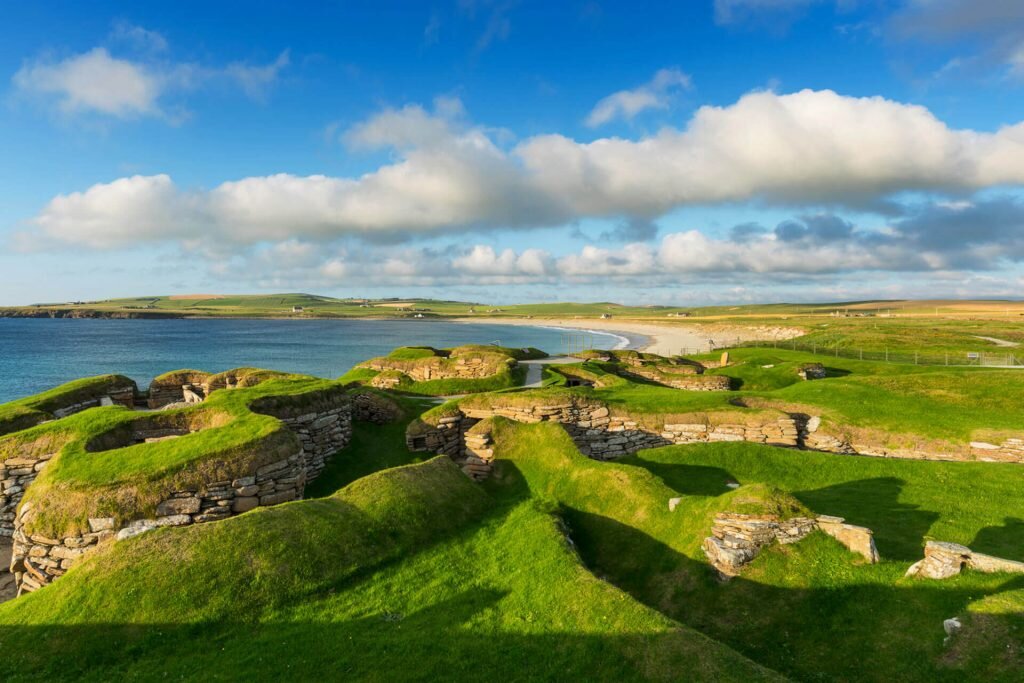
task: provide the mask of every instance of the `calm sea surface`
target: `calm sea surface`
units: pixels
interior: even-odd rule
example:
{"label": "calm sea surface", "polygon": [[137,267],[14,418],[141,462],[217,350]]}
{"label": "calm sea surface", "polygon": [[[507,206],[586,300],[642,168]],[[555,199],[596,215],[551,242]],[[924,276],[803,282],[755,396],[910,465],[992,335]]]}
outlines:
{"label": "calm sea surface", "polygon": [[83,319],[0,319],[0,402],[29,395],[83,376],[117,373],[129,376],[144,389],[154,376],[173,369],[190,368],[216,372],[246,365],[332,378],[342,375],[356,363],[403,345],[455,346],[460,344],[497,342],[510,347],[534,346],[555,354],[566,350],[567,343],[611,349],[625,342],[622,338],[605,334],[573,331],[571,342],[564,331],[544,328],[479,324],[457,324],[422,320],[396,321],[344,320],[238,320],[210,319],[131,320]]}

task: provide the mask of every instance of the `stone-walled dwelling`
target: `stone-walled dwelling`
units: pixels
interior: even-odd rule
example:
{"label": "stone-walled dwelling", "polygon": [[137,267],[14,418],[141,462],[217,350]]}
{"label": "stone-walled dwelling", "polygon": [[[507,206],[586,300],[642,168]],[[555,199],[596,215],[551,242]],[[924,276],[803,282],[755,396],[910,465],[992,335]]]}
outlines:
{"label": "stone-walled dwelling", "polygon": [[751,561],[765,548],[777,542],[783,544],[798,542],[815,530],[820,530],[833,537],[850,550],[860,555],[870,563],[877,563],[880,559],[873,540],[873,532],[867,528],[843,523],[843,518],[828,516],[810,517],[798,516],[783,520],[774,515],[759,515],[725,512],[716,515],[710,536],[704,540],[702,547],[712,566],[724,577],[737,576],[745,565]]}
{"label": "stone-walled dwelling", "polygon": [[[0,533],[13,539],[11,568],[20,593],[34,591],[64,574],[78,558],[106,540],[127,538],[155,528],[216,521],[259,507],[300,499],[307,484],[319,475],[330,457],[348,444],[352,433],[353,403],[344,386],[315,380],[319,384],[306,391],[259,397],[247,404],[251,414],[276,418],[283,429],[243,445],[252,455],[233,453],[231,476],[206,481],[190,487],[168,489],[149,514],[135,519],[91,514],[86,530],[64,534],[39,521],[47,506],[47,498],[21,501],[43,469],[66,447],[76,444],[86,452],[102,453],[130,447],[154,447],[169,440],[185,437],[196,439],[195,448],[203,451],[203,431],[227,428],[237,419],[214,403],[206,403],[187,410],[134,414],[104,433],[55,439],[45,432],[34,440],[12,439],[0,444],[0,468],[4,489],[1,497]],[[383,420],[388,407],[380,401],[363,413]],[[267,453],[279,455],[268,463]],[[223,471],[223,463],[210,471]],[[129,487],[123,495],[134,495]]]}

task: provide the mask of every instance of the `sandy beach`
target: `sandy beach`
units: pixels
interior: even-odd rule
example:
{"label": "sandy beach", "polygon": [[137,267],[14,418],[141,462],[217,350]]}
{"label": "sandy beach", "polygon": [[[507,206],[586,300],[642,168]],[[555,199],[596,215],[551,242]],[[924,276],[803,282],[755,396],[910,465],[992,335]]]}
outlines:
{"label": "sandy beach", "polygon": [[687,327],[651,324],[628,321],[606,321],[590,318],[551,318],[465,317],[456,319],[458,323],[485,323],[489,325],[519,325],[546,328],[560,328],[568,330],[588,330],[621,336],[626,341],[620,346],[663,355],[673,355],[687,353],[700,353],[710,350],[709,337],[696,327]]}
{"label": "sandy beach", "polygon": [[622,337],[626,341],[618,347],[635,349],[666,356],[709,352],[713,342],[720,346],[738,339],[744,340],[755,339],[788,338],[796,335],[799,331],[780,328],[706,326],[697,324],[673,325],[630,320],[566,318],[559,319],[474,317],[456,319],[456,322],[519,325],[586,330],[609,333]]}

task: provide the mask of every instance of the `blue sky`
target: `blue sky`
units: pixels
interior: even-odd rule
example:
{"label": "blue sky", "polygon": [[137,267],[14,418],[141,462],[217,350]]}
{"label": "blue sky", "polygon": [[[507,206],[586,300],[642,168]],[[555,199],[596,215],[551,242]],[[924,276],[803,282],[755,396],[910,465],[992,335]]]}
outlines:
{"label": "blue sky", "polygon": [[301,11],[270,3],[26,3],[0,8],[0,305],[164,293],[307,291],[344,296],[434,296],[499,302],[566,299],[678,304],[946,296],[1018,297],[1024,283],[1024,124],[1024,5],[1014,0],[700,0],[683,3],[462,0],[432,3],[308,3]]}

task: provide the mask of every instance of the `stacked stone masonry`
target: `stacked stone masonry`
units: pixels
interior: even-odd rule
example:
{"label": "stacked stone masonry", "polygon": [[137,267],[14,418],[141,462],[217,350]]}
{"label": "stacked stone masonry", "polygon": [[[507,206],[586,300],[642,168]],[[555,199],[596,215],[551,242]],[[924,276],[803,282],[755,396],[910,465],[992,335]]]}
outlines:
{"label": "stacked stone masonry", "polygon": [[968,547],[954,543],[935,541],[928,541],[925,547],[924,558],[911,566],[906,573],[907,577],[915,576],[934,579],[945,579],[959,574],[964,567],[984,573],[1024,573],[1024,562],[1014,561],[974,552]]}
{"label": "stacked stone masonry", "polygon": [[1006,440],[1000,445],[971,442],[971,454],[891,448],[849,441],[823,432],[821,418],[797,413],[780,416],[764,415],[761,421],[667,423],[657,430],[627,417],[613,416],[605,405],[596,401],[574,397],[544,404],[496,406],[491,408],[463,407],[460,415],[443,418],[438,425],[407,435],[407,446],[414,451],[428,451],[457,457],[463,455],[462,433],[481,419],[498,416],[524,423],[552,421],[561,423],[584,454],[599,460],[610,460],[634,453],[638,450],[663,446],[732,441],[756,443],[842,454],[930,460],[971,460],[1024,463],[1024,440],[1016,438]]}
{"label": "stacked stone masonry", "polygon": [[464,453],[461,433],[481,419],[500,416],[524,423],[551,421],[561,423],[583,453],[597,460],[611,460],[643,449],[669,445],[731,441],[743,441],[793,447],[799,446],[799,429],[794,418],[766,416],[763,422],[755,424],[726,423],[714,424],[703,422],[664,425],[662,429],[651,429],[634,420],[612,415],[607,407],[597,402],[566,401],[552,404],[532,406],[500,406],[489,409],[465,407],[463,415],[442,418],[436,426],[421,432],[409,432],[406,443],[412,451],[428,451],[460,458]]}
{"label": "stacked stone masonry", "polygon": [[765,548],[775,543],[787,544],[799,541],[815,530],[821,530],[834,538],[850,550],[860,555],[869,562],[877,563],[879,558],[870,529],[844,523],[843,517],[821,516],[816,518],[798,517],[782,520],[770,515],[751,515],[727,512],[716,515],[712,529],[712,535],[704,540],[702,547],[712,566],[724,577],[734,577]]}
{"label": "stacked stone masonry", "polygon": [[82,556],[105,540],[113,539],[122,540],[159,527],[186,525],[220,520],[262,506],[274,505],[301,498],[307,480],[306,455],[300,450],[289,458],[260,467],[254,474],[227,481],[214,482],[199,489],[175,492],[157,505],[155,518],[134,520],[121,527],[117,526],[114,518],[90,518],[89,523],[90,531],[84,534],[56,539],[36,534],[28,536],[21,530],[31,520],[34,513],[32,503],[25,503],[19,512],[13,537],[11,570],[19,587],[19,594],[36,590],[62,575]]}
{"label": "stacked stone masonry", "polygon": [[637,377],[668,387],[688,391],[727,391],[731,389],[730,378],[722,375],[708,375],[698,374],[694,371],[687,371],[691,366],[676,366],[654,370],[640,366],[621,371],[623,375]]}
{"label": "stacked stone masonry", "polygon": [[[415,362],[403,362],[385,358],[375,359],[365,362],[360,366],[381,372],[398,370],[416,381],[426,381],[438,379],[482,379],[496,374],[501,368],[497,367],[494,361],[474,356],[464,356],[451,359],[440,357],[419,360]],[[516,362],[513,358],[501,361],[511,367],[515,367]]]}
{"label": "stacked stone masonry", "polygon": [[492,473],[494,456],[493,443],[489,422],[483,422],[476,425],[465,433],[464,442],[464,454],[459,462],[463,471],[474,480],[481,481],[487,478]]}
{"label": "stacked stone masonry", "polygon": [[398,404],[388,398],[369,391],[360,391],[352,394],[353,408],[353,420],[381,425],[393,422],[401,417],[402,411]]}
{"label": "stacked stone masonry", "polygon": [[[329,457],[346,446],[351,439],[352,403],[347,396],[337,395],[328,401],[321,401],[317,409],[300,415],[276,415],[297,437],[300,445],[296,453],[285,459],[259,467],[252,473],[229,480],[209,483],[195,490],[177,491],[158,504],[154,518],[133,520],[118,528],[113,517],[89,519],[90,531],[86,534],[58,539],[26,534],[21,530],[33,517],[32,503],[27,503],[15,514],[23,492],[54,454],[47,454],[32,458],[12,458],[0,465],[3,493],[0,498],[0,535],[13,537],[11,569],[21,593],[35,590],[64,574],[77,559],[103,541],[113,538],[123,539],[163,526],[180,526],[219,520],[262,506],[274,505],[301,498],[306,484],[321,473]],[[179,435],[170,430],[133,433],[134,441],[150,442]]]}
{"label": "stacked stone masonry", "polygon": [[108,405],[122,405],[130,408],[134,407],[136,391],[136,386],[132,383],[112,387],[108,390],[106,395],[72,404],[56,409],[52,412],[54,418],[59,419],[90,408]]}

